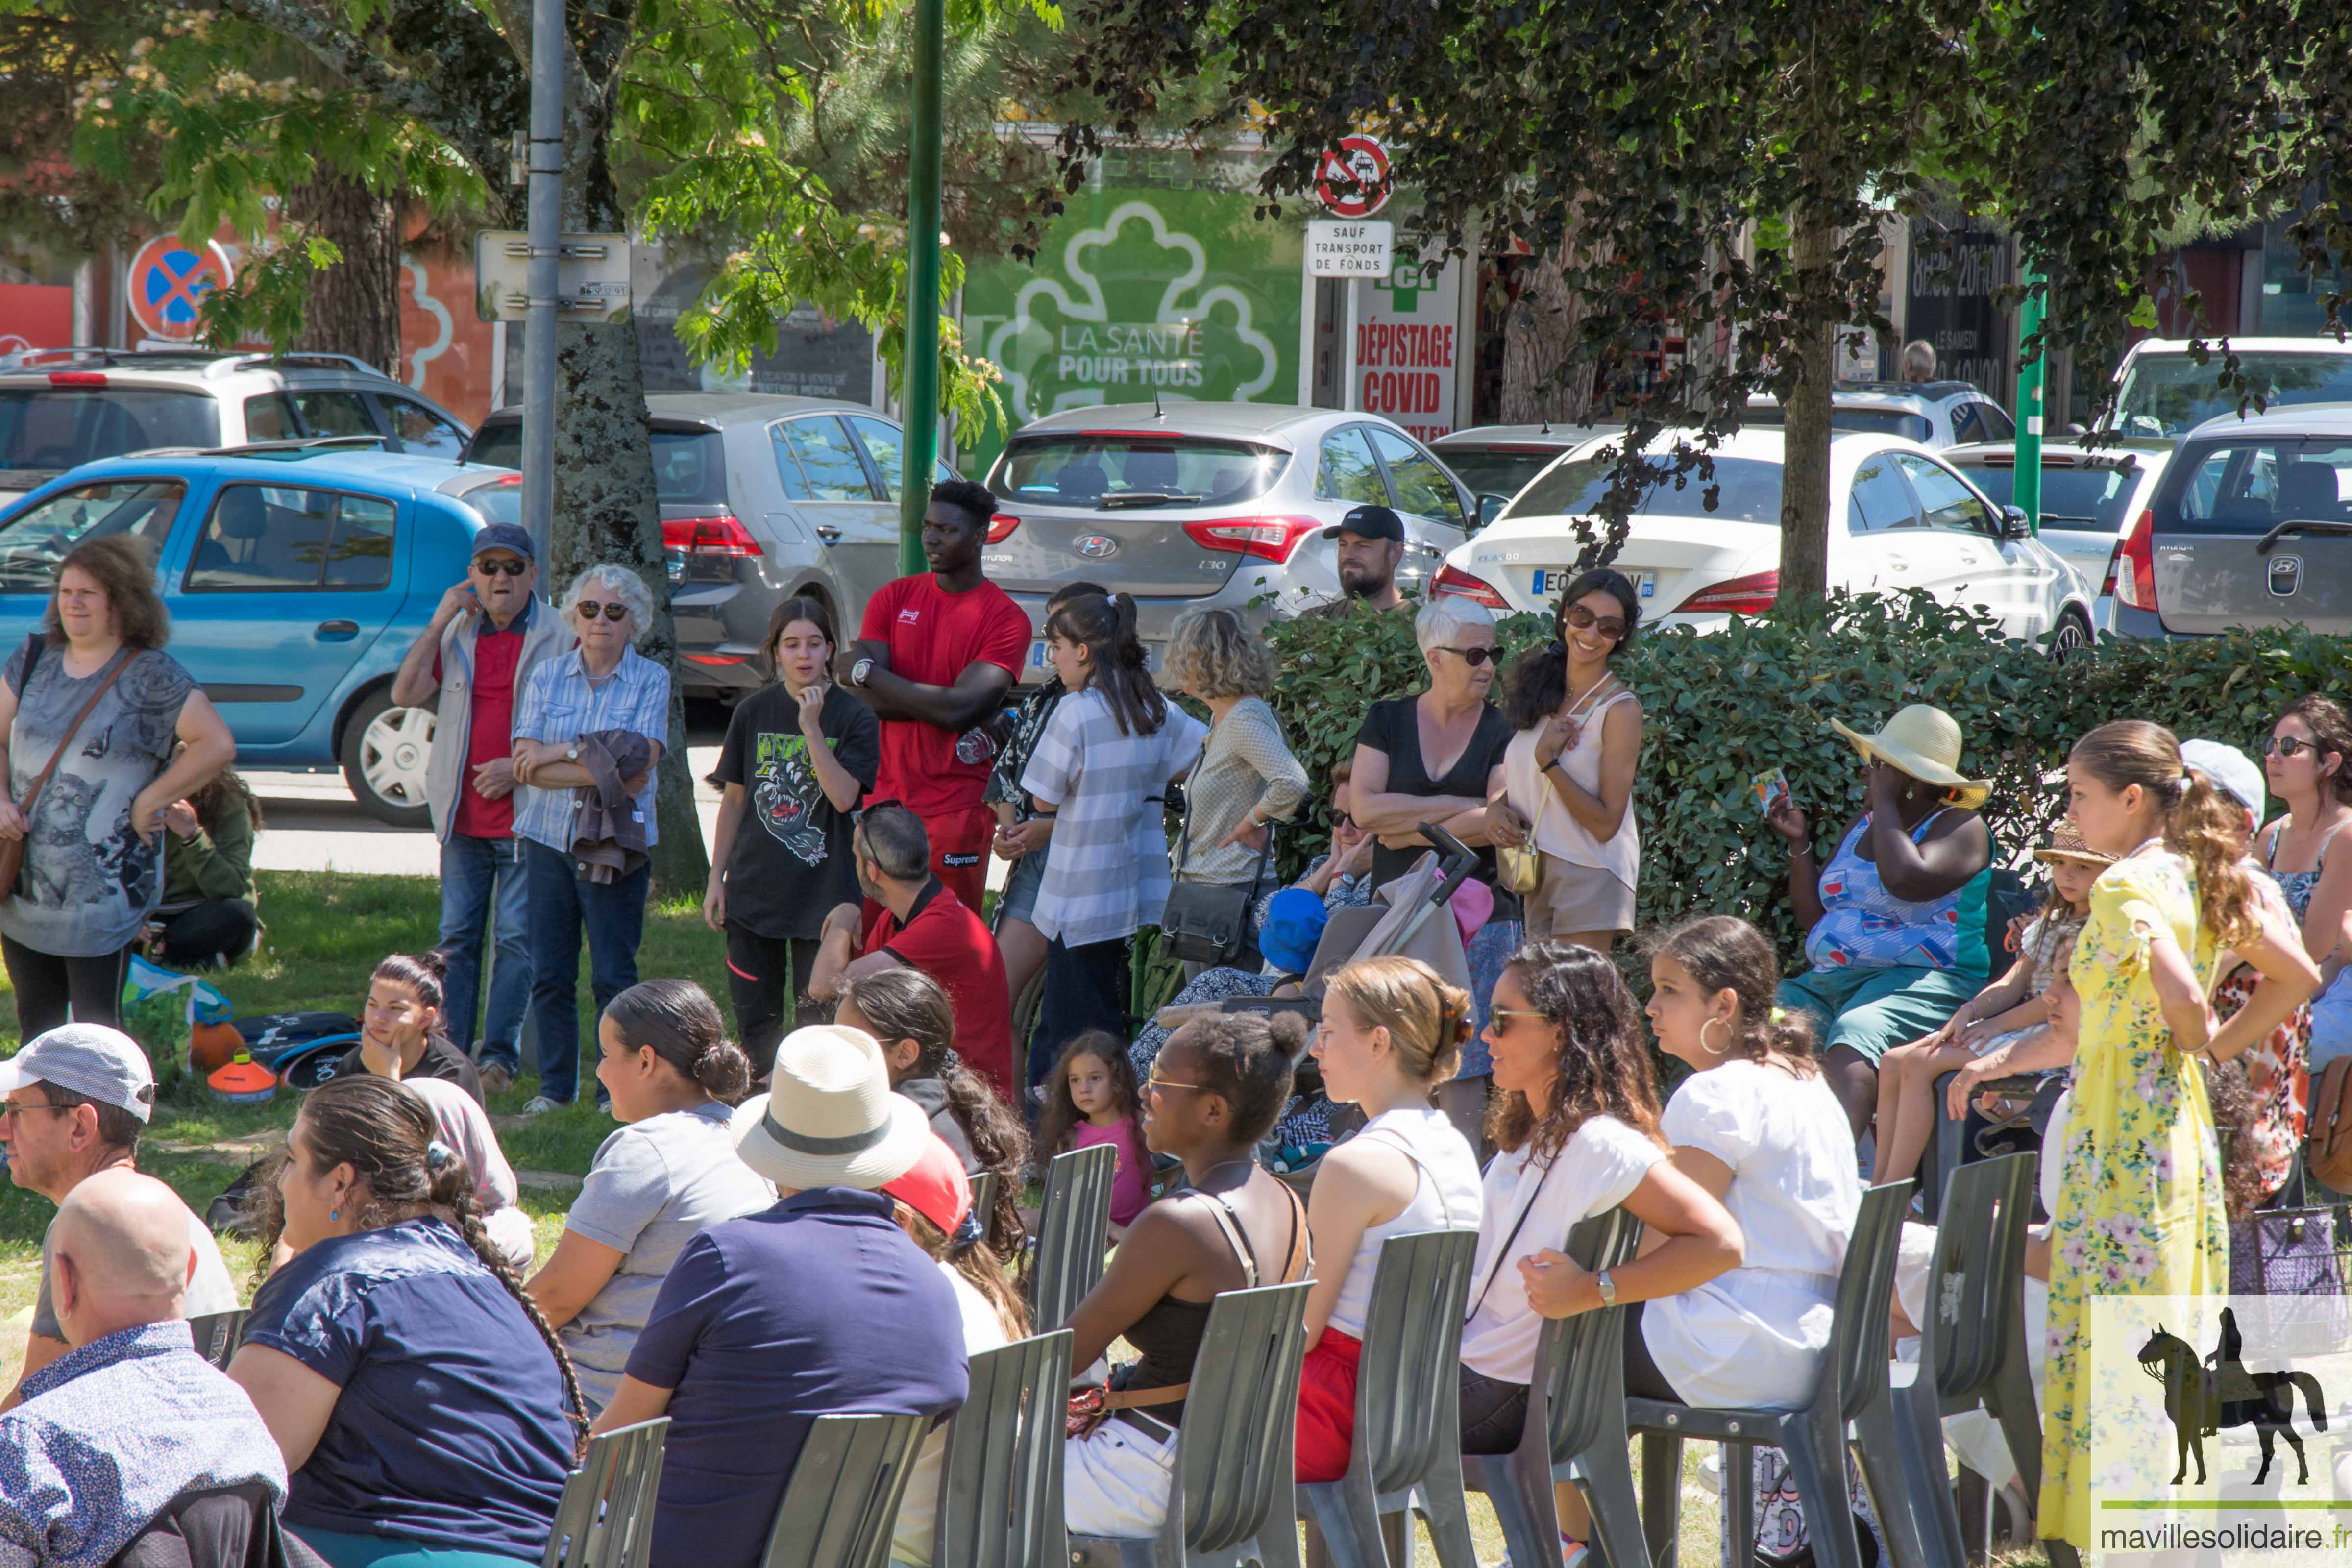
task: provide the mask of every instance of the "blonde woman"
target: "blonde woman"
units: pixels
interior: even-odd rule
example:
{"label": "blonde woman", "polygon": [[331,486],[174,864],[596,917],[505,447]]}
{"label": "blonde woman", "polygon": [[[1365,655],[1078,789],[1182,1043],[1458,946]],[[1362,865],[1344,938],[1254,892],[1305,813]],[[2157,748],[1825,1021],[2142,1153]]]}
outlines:
{"label": "blonde woman", "polygon": [[[1288,747],[1278,720],[1265,700],[1276,676],[1272,659],[1262,639],[1231,609],[1206,609],[1185,614],[1174,623],[1166,656],[1166,671],[1184,693],[1205,704],[1212,715],[1208,740],[1187,782],[1188,815],[1177,854],[1177,881],[1226,887],[1253,886],[1260,874],[1273,821],[1286,820],[1307,794],[1307,774]],[[1253,971],[1261,963],[1252,930],[1231,963]]]}

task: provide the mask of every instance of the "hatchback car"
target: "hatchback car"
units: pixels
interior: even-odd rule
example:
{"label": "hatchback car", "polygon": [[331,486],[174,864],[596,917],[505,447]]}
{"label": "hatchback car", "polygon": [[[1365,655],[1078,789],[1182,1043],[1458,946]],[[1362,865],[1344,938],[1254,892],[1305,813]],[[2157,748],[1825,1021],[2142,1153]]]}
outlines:
{"label": "hatchback car", "polygon": [[[2217,385],[2225,363],[2220,342],[2211,345],[2206,363],[2200,363],[2186,341],[2147,339],[2132,345],[2116,371],[2116,402],[2103,417],[2103,426],[2132,437],[2176,439],[2208,421],[2239,413],[2241,394]],[[2331,335],[2308,338],[2255,337],[2231,340],[2227,346],[2238,356],[2240,369],[2268,412],[2300,405],[2352,403],[2352,342],[2339,343]],[[2250,400],[2246,414],[2258,412]]]}
{"label": "hatchback car", "polygon": [[[901,426],[865,405],[774,395],[686,393],[648,395],[655,473],[679,652],[681,689],[688,694],[738,698],[773,679],[761,642],[772,606],[795,595],[818,599],[835,611],[845,647],[854,638],[868,595],[898,574],[899,481],[904,464]],[[516,468],[521,462],[520,411],[509,408],[488,416],[467,451],[470,460]],[[941,462],[936,479],[957,477]]]}
{"label": "hatchback car", "polygon": [[2198,426],[2182,440],[2149,506],[2128,524],[2117,559],[2114,615],[2116,632],[2131,636],[2210,635],[2229,629],[2298,624],[2336,637],[2352,633],[2352,406],[2288,408],[2240,420],[2233,411]]}
{"label": "hatchback car", "polygon": [[142,539],[156,552],[159,586],[173,626],[170,650],[203,687],[229,724],[244,768],[340,768],[359,805],[379,819],[404,826],[426,826],[425,777],[434,715],[391,703],[390,678],[449,585],[464,578],[475,532],[488,521],[520,521],[519,476],[436,458],[290,444],[283,447],[131,457],[87,466],[35,491],[0,517],[0,648],[21,640],[40,623],[59,559],[81,539],[124,532]]}
{"label": "hatchback car", "polygon": [[[1037,620],[1050,594],[1067,582],[1092,581],[1135,597],[1140,635],[1155,668],[1174,619],[1187,609],[1214,605],[1247,611],[1258,623],[1341,598],[1334,542],[1320,536],[1360,503],[1392,506],[1408,532],[1397,586],[1418,595],[1472,526],[1476,500],[1417,440],[1379,416],[1287,405],[1202,402],[1066,409],[1023,427],[997,458],[986,480],[999,505],[982,557],[986,573]],[[1049,670],[1042,640],[1033,645],[1028,679],[1044,679]]]}
{"label": "hatchback car", "polygon": [[[1970,382],[1954,381],[1915,383],[1840,380],[1832,383],[1832,430],[1874,432],[1900,437],[1930,447],[2013,439],[2016,426],[2000,405]],[[1743,426],[1784,425],[1786,415],[1781,403],[1767,395],[1752,396],[1743,416]]]}
{"label": "hatchback car", "polygon": [[[2088,647],[2095,637],[2090,591],[2060,555],[2029,534],[2022,513],[1998,508],[1939,458],[1913,442],[1858,431],[1832,436],[1829,585],[1860,593],[1924,589],[1941,601],[1985,607],[2012,638],[2050,638],[2053,654]],[[1743,429],[1716,450],[1712,478],[1664,481],[1647,492],[1614,565],[1634,584],[1647,623],[1718,629],[1735,614],[1759,615],[1779,593],[1783,444],[1780,431]],[[1603,441],[1560,460],[1527,488],[1503,516],[1450,557],[1436,591],[1465,594],[1502,611],[1545,612],[1573,574],[1580,548],[1573,520],[1591,516],[1606,489],[1615,458]]]}
{"label": "hatchback car", "polygon": [[[2073,565],[2084,583],[2099,590],[2094,606],[2094,624],[2103,633],[2112,629],[2112,581],[2116,553],[2130,521],[2148,507],[2172,452],[2170,442],[2139,441],[2089,449],[2072,442],[2045,442],[2042,449],[2041,539]],[[2011,442],[1948,447],[1940,455],[1999,507],[2012,503],[2015,487],[2015,444]]]}
{"label": "hatchback car", "polygon": [[472,433],[456,416],[357,359],[339,354],[270,355],[200,350],[49,349],[0,355],[0,498],[34,489],[79,464],[158,447],[207,449],[265,441],[326,437],[378,437],[384,450],[455,459]]}
{"label": "hatchback car", "polygon": [[1589,426],[1543,424],[1482,426],[1452,432],[1430,441],[1430,449],[1476,498],[1482,519],[1490,520],[1548,465],[1566,452],[1604,435],[1622,434],[1622,424],[1605,422]]}

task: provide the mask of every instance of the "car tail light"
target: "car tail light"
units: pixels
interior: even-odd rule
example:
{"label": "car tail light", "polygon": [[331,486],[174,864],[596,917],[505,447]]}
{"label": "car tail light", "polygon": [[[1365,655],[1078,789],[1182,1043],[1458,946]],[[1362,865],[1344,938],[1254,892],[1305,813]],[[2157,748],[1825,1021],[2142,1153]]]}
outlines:
{"label": "car tail light", "polygon": [[59,386],[103,387],[109,384],[107,374],[92,372],[54,372],[49,374],[47,379],[50,384]]}
{"label": "car tail light", "polygon": [[1285,563],[1298,544],[1324,525],[1318,520],[1296,517],[1263,517],[1184,522],[1184,531],[1203,549],[1253,556],[1278,563]]}
{"label": "car tail light", "polygon": [[1491,609],[1508,610],[1511,606],[1504,595],[1484,580],[1449,564],[1442,567],[1432,584],[1432,596],[1448,595],[1468,598]]}
{"label": "car tail light", "polygon": [[683,656],[689,661],[700,665],[713,667],[728,667],[746,663],[749,656],[733,654],[698,653],[688,653]]}
{"label": "car tail light", "polygon": [[2102,596],[2111,596],[2116,594],[2118,575],[2118,561],[2120,553],[2120,546],[2111,551],[2103,583],[2099,592]]}
{"label": "car tail light", "polygon": [[661,525],[665,551],[678,551],[690,555],[730,557],[760,556],[763,552],[742,522],[732,514],[724,512],[702,517],[665,519]]}
{"label": "car tail light", "polygon": [[2158,608],[2152,558],[2153,510],[2147,509],[2139,515],[2120,545],[2113,567],[2116,600],[2123,605],[2155,613]]}
{"label": "car tail light", "polygon": [[1738,577],[1713,584],[1690,597],[1678,606],[1676,613],[1758,615],[1769,610],[1777,596],[1779,582],[1777,569]]}
{"label": "car tail light", "polygon": [[998,544],[1003,542],[1020,525],[1021,520],[1017,515],[996,513],[992,518],[986,539],[988,544]]}

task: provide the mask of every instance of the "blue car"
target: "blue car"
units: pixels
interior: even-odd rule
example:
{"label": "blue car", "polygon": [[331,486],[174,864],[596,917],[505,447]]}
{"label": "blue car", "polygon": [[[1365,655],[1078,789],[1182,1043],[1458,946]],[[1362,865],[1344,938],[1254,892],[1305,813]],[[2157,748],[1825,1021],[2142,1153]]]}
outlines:
{"label": "blue car", "polygon": [[159,585],[173,623],[170,650],[204,688],[230,726],[245,768],[341,768],[354,796],[372,816],[404,827],[429,825],[425,790],[433,713],[391,704],[390,679],[445,592],[467,571],[473,534],[488,522],[520,521],[520,475],[499,468],[340,446],[154,452],[85,464],[40,487],[0,516],[0,658],[40,625],[59,559],[84,537],[130,532],[156,550]]}

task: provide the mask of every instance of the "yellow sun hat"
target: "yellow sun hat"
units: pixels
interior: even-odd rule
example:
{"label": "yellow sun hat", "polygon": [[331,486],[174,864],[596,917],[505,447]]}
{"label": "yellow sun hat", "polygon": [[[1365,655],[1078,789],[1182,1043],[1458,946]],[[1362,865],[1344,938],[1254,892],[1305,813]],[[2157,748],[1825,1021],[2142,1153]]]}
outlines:
{"label": "yellow sun hat", "polygon": [[1863,733],[1832,718],[1830,727],[1853,745],[1865,761],[1882,761],[1916,780],[1952,791],[1956,804],[1966,809],[1978,809],[1989,798],[1991,787],[1988,781],[1969,779],[1958,771],[1964,740],[1958,723],[1944,710],[1923,703],[1903,707],[1875,733]]}

